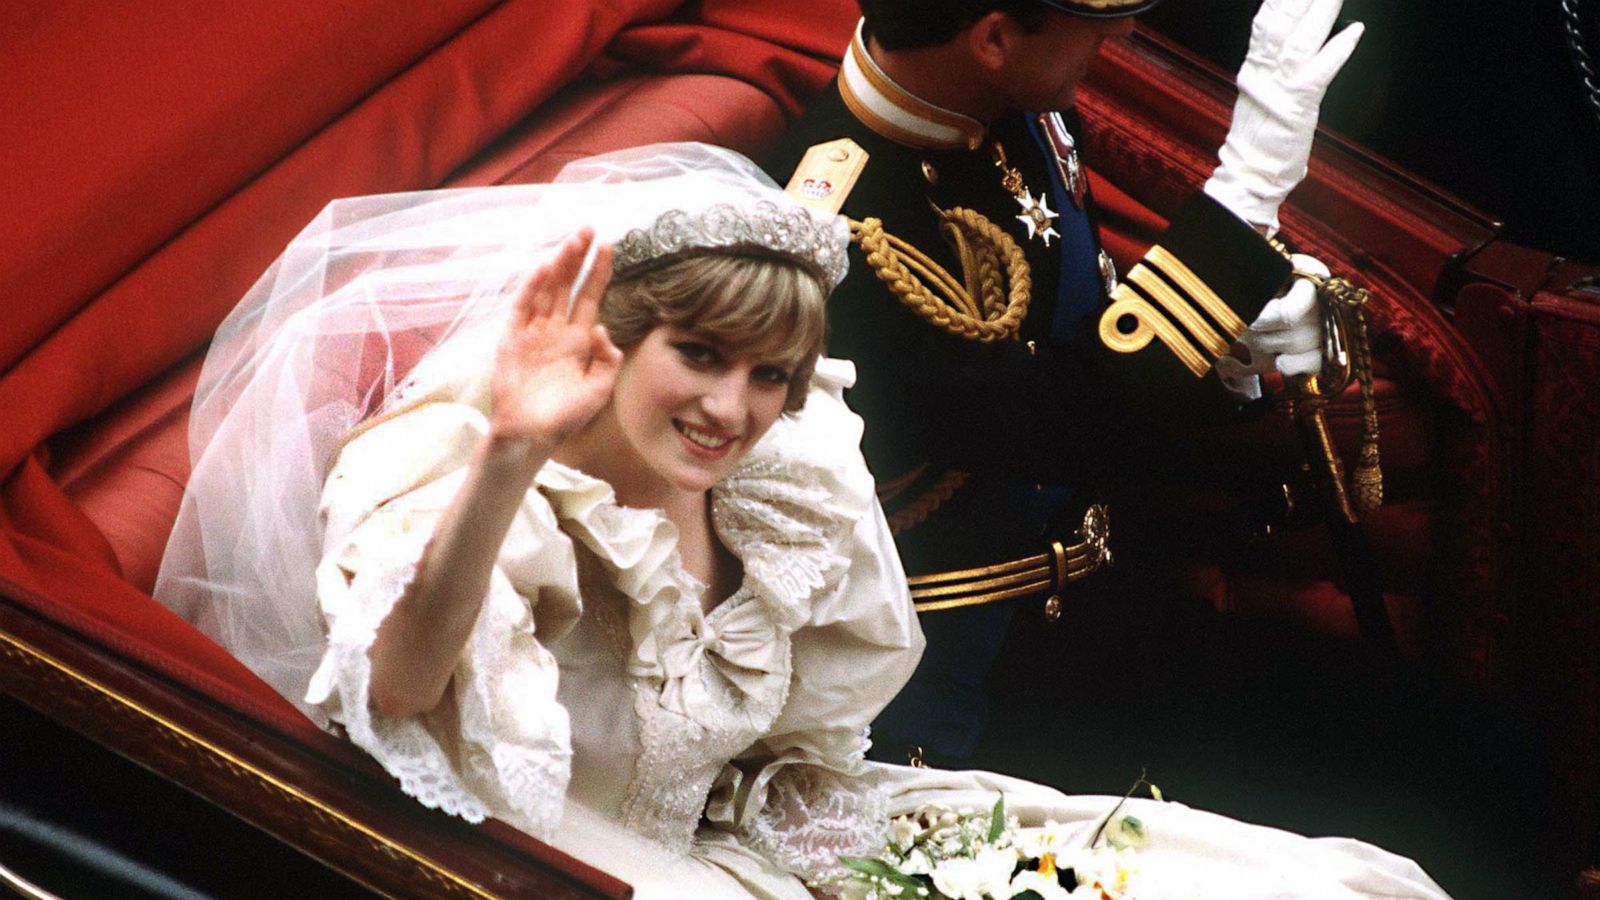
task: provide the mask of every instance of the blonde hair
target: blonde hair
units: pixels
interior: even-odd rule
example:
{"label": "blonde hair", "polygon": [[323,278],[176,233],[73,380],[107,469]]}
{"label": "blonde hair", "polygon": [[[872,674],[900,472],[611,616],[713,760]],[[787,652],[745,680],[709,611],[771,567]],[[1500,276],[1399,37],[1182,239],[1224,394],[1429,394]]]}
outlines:
{"label": "blonde hair", "polygon": [[[816,271],[786,257],[725,252],[711,252],[678,258],[660,265],[636,268],[614,276],[603,297],[599,316],[614,343],[627,350],[660,324],[699,330],[733,347],[781,347],[777,354],[787,362],[790,375],[784,409],[792,413],[803,407],[809,382],[826,337],[825,304],[829,289]],[[444,383],[362,419],[342,440],[334,453],[373,427],[433,402],[470,402],[487,411],[491,368],[484,368],[462,382]]]}
{"label": "blonde hair", "polygon": [[613,279],[602,300],[599,316],[615,344],[625,350],[644,338],[655,326],[668,325],[703,332],[732,347],[779,347],[776,353],[787,361],[790,374],[785,409],[793,413],[803,407],[808,384],[826,337],[825,306],[828,290],[814,271],[791,259],[778,256],[709,252],[676,259],[660,265],[623,273]]}

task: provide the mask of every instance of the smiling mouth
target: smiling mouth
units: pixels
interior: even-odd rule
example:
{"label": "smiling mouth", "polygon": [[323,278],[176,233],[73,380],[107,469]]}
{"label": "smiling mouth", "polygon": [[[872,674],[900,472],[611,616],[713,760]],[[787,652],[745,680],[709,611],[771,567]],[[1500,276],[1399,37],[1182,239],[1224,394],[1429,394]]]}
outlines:
{"label": "smiling mouth", "polygon": [[734,438],[704,431],[674,419],[673,424],[677,431],[682,435],[693,445],[708,451],[719,451],[725,448],[733,442]]}

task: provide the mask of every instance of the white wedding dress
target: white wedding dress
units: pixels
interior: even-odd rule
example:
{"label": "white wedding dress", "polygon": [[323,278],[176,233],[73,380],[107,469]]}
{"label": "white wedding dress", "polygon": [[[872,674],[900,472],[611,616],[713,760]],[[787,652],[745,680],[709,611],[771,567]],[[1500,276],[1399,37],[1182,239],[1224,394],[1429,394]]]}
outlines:
{"label": "white wedding dress", "polygon": [[[861,424],[839,398],[853,374],[848,363],[824,360],[804,411],[780,421],[744,462],[711,492],[716,533],[744,565],[743,586],[708,614],[701,613],[701,587],[680,565],[674,527],[657,511],[620,507],[606,483],[552,462],[539,473],[503,546],[484,607],[441,706],[425,716],[391,720],[367,704],[368,649],[382,620],[414,573],[433,527],[462,482],[467,461],[487,425],[481,410],[462,402],[429,402],[367,429],[345,445],[324,490],[325,555],[316,577],[330,642],[307,695],[421,801],[473,820],[500,817],[635,885],[639,896],[810,897],[802,880],[831,868],[840,853],[869,853],[883,844],[887,817],[929,802],[986,810],[1000,791],[1023,823],[1062,822],[1088,835],[1116,798],[1076,797],[993,773],[916,769],[864,761],[868,724],[908,678],[923,646],[900,567],[859,452]],[[1139,855],[1144,897],[1445,897],[1415,863],[1354,840],[1308,838],[1156,801],[1131,801],[1152,837]]]}

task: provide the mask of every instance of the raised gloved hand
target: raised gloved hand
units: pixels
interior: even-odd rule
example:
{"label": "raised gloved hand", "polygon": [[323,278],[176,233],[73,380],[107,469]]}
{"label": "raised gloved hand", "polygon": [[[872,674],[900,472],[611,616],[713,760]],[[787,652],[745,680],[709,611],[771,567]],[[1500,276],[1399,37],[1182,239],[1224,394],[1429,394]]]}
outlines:
{"label": "raised gloved hand", "polygon": [[[1260,395],[1258,376],[1274,369],[1286,377],[1318,373],[1322,368],[1325,337],[1325,325],[1315,283],[1306,278],[1295,278],[1287,292],[1269,302],[1238,341],[1248,353],[1248,362],[1233,355],[1220,357],[1217,364],[1218,374],[1229,388],[1252,399]],[[1325,278],[1330,277],[1330,271],[1320,260],[1301,254],[1294,254],[1291,258],[1295,270]]]}
{"label": "raised gloved hand", "polygon": [[1361,23],[1352,24],[1328,41],[1328,36],[1342,6],[1342,0],[1266,0],[1253,22],[1249,49],[1237,78],[1238,94],[1230,130],[1220,153],[1221,163],[1204,187],[1205,192],[1251,225],[1266,227],[1269,236],[1277,231],[1279,206],[1305,176],[1321,102],[1329,83],[1351,55],[1364,30]]}

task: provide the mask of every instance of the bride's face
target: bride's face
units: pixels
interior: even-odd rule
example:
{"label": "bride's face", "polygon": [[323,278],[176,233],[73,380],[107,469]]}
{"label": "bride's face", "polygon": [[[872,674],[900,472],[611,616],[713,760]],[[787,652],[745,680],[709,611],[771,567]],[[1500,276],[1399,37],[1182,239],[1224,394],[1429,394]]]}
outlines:
{"label": "bride's face", "polygon": [[684,491],[704,492],[725,474],[756,444],[783,411],[793,367],[782,346],[749,348],[729,346],[711,335],[671,325],[659,325],[626,352],[613,394],[612,411],[627,446],[649,472],[666,484]]}

